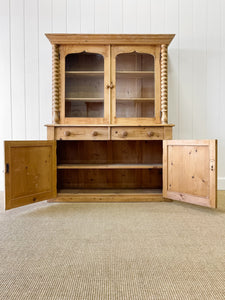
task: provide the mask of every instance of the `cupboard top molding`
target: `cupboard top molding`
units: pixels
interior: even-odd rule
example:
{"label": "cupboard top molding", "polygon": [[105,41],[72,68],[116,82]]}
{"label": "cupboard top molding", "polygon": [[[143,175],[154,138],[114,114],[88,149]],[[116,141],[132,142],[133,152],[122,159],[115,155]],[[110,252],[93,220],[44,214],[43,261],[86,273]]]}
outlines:
{"label": "cupboard top molding", "polygon": [[128,44],[144,44],[159,45],[164,44],[169,45],[175,36],[175,34],[45,34],[53,46],[55,44],[112,44],[116,45],[123,44],[123,45]]}

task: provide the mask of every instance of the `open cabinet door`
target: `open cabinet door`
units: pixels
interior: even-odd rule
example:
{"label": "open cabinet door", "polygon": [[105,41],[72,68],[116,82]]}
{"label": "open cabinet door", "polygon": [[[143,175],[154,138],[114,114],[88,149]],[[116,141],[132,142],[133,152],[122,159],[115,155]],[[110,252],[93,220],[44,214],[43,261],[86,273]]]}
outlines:
{"label": "open cabinet door", "polygon": [[216,158],[217,150],[217,140],[165,140],[163,143],[163,197],[170,199],[176,200],[209,207],[216,208],[217,177],[217,162]]}
{"label": "open cabinet door", "polygon": [[44,200],[56,197],[56,145],[55,141],[6,141],[5,144],[5,210]]}

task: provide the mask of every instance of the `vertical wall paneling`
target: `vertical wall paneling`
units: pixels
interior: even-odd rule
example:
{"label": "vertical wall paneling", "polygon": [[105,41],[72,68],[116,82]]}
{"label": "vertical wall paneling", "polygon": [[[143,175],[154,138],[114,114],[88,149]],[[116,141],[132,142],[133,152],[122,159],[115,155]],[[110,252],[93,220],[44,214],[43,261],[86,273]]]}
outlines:
{"label": "vertical wall paneling", "polygon": [[109,1],[107,0],[104,1],[100,0],[95,0],[95,33],[108,33],[109,27]]}
{"label": "vertical wall paneling", "polygon": [[80,33],[81,31],[81,1],[83,0],[67,0],[67,32],[70,33]]}
{"label": "vertical wall paneling", "polygon": [[216,0],[214,1],[208,1],[207,16],[207,95],[206,102],[207,110],[206,114],[207,122],[207,134],[208,138],[212,138],[219,137],[218,127],[219,121],[219,117],[221,90],[220,82],[221,72],[221,34],[220,36],[221,28],[221,0]]}
{"label": "vertical wall paneling", "polygon": [[126,33],[136,33],[137,31],[137,0],[123,0],[123,32]]}
{"label": "vertical wall paneling", "polygon": [[169,122],[175,124],[175,126],[173,129],[173,136],[176,140],[180,137],[178,136],[179,120],[179,78],[179,33],[178,35],[179,29],[179,0],[169,0],[165,2],[165,24],[166,32],[176,34],[176,35],[168,49],[168,116]]}
{"label": "vertical wall paneling", "polygon": [[25,86],[26,85],[25,78],[25,69],[24,71],[25,64],[24,41],[24,0],[11,0],[11,64],[11,84],[12,106],[12,138],[16,140],[19,139],[26,139],[26,109]]}
{"label": "vertical wall paneling", "polygon": [[120,0],[109,0],[109,21],[108,19],[109,25],[109,33],[122,33],[123,31],[123,2]]}
{"label": "vertical wall paneling", "polygon": [[4,184],[4,172],[3,174],[4,166],[4,148],[3,141],[12,139],[12,121],[11,108],[12,110],[11,103],[11,84],[10,79],[11,75],[10,71],[11,67],[11,59],[10,55],[11,51],[10,36],[10,7],[8,1],[0,1],[0,45],[1,43],[0,52],[0,60],[1,58],[0,66],[1,64],[0,71],[0,80],[1,84],[0,93],[1,104],[0,115],[0,190],[3,190]]}
{"label": "vertical wall paneling", "polygon": [[36,0],[35,1],[25,0],[25,10],[24,14],[25,30],[25,47],[24,51],[25,63],[25,84],[26,114],[26,127],[27,139],[40,139],[40,130],[39,123],[40,125],[39,98],[39,69],[38,62],[39,64],[38,47],[38,1]]}
{"label": "vertical wall paneling", "polygon": [[11,75],[11,57],[10,28],[10,9],[9,2],[5,1],[0,1],[0,45],[1,43],[0,52],[1,61],[0,74],[0,83],[1,81],[0,96],[1,102],[3,106],[3,109],[0,109],[0,139],[12,139],[12,129],[11,108],[12,110],[11,103],[11,81],[10,83]]}
{"label": "vertical wall paneling", "polygon": [[192,49],[193,53],[192,57],[193,61],[193,70],[192,74],[193,80],[192,82],[193,90],[192,116],[193,120],[193,138],[198,139],[203,139],[207,138],[206,131],[205,133],[206,125],[206,108],[205,101],[207,96],[206,91],[206,84],[207,80],[206,71],[207,71],[206,64],[206,55],[207,57],[206,44],[207,12],[207,8],[204,4],[205,0],[194,0],[193,3],[193,42]]}
{"label": "vertical wall paneling", "polygon": [[51,67],[52,63],[51,52],[51,46],[44,34],[52,32],[52,11],[51,0],[39,0],[39,21],[38,19],[39,27],[39,101],[40,105],[39,109],[40,113],[40,139],[46,139],[47,135],[46,127],[45,129],[44,125],[52,122],[52,95],[51,97],[52,85],[51,87],[52,82],[51,77],[52,79]]}
{"label": "vertical wall paneling", "polygon": [[225,132],[224,127],[225,105],[225,1],[221,1],[221,34],[220,32],[221,38],[221,75],[220,79],[221,93],[220,105],[219,114],[220,114],[219,121],[220,119],[219,128],[219,141],[218,145],[219,151],[219,168],[218,173],[219,179],[218,184],[218,188],[223,189],[225,189],[225,170],[224,172],[225,166]]}
{"label": "vertical wall paneling", "polygon": [[165,0],[151,0],[151,33],[156,34],[161,33],[165,33]]}
{"label": "vertical wall paneling", "polygon": [[0,190],[3,190],[4,182],[3,140],[18,139],[46,139],[47,131],[44,125],[52,122],[52,68],[51,46],[44,34],[54,32],[85,33],[173,33],[177,34],[168,51],[168,64],[169,122],[176,124],[173,131],[174,138],[218,139],[218,187],[225,190],[225,132],[224,128],[225,100],[225,0],[219,0],[92,0],[9,0],[0,2],[0,78],[1,82],[0,97],[4,108],[0,112]]}
{"label": "vertical wall paneling", "polygon": [[193,118],[192,114],[193,104],[193,48],[193,14],[192,16],[193,8],[193,0],[184,0],[180,1],[179,22],[179,86],[179,137],[182,139],[189,139],[193,137],[193,126],[192,122]]}
{"label": "vertical wall paneling", "polygon": [[59,33],[66,33],[67,31],[67,0],[55,0],[53,1],[52,2],[52,32]]}
{"label": "vertical wall paneling", "polygon": [[94,3],[96,1],[90,0],[82,0],[81,3],[81,32],[84,33],[94,33],[95,31],[94,25],[95,25],[94,5]]}
{"label": "vertical wall paneling", "polygon": [[152,3],[148,0],[140,0],[138,1],[137,10],[137,33],[149,33],[150,31],[150,24],[151,18],[150,20],[151,10],[150,4]]}
{"label": "vertical wall paneling", "polygon": [[[218,173],[221,178],[224,168],[224,166],[220,164],[222,163],[221,156],[224,155],[222,151],[223,147],[223,141],[219,139],[220,135],[219,127],[220,121],[221,97],[222,90],[221,81],[222,70],[221,69],[221,62],[222,57],[221,52],[221,48],[222,44],[221,39],[221,8],[222,8],[220,0],[212,1],[208,1],[208,7],[207,16],[208,20],[207,25],[207,92],[206,105],[207,109],[206,113],[207,125],[206,130],[208,138],[219,138],[218,149]],[[224,121],[224,115],[223,118]]]}

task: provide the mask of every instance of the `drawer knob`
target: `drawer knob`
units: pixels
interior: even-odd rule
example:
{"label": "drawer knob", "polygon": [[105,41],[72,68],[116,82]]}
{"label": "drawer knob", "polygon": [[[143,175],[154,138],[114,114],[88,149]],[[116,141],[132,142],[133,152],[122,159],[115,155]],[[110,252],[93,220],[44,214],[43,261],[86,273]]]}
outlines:
{"label": "drawer knob", "polygon": [[151,131],[146,134],[150,137],[154,136],[154,132]]}
{"label": "drawer knob", "polygon": [[97,136],[98,134],[98,132],[97,131],[93,131],[92,134],[92,136]]}
{"label": "drawer knob", "polygon": [[124,137],[128,136],[128,132],[127,131],[123,131],[122,136],[123,137]]}
{"label": "drawer knob", "polygon": [[71,132],[70,134],[70,131],[65,131],[64,134],[66,136],[70,136]]}

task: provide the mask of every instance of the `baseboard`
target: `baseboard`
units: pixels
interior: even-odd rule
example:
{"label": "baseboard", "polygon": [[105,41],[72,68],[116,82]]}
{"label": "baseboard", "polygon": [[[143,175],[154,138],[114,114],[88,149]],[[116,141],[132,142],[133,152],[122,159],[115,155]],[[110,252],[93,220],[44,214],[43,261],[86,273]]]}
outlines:
{"label": "baseboard", "polygon": [[218,180],[218,188],[217,186],[218,190],[225,190],[225,177],[219,177]]}

